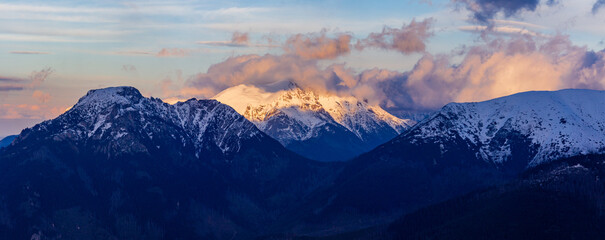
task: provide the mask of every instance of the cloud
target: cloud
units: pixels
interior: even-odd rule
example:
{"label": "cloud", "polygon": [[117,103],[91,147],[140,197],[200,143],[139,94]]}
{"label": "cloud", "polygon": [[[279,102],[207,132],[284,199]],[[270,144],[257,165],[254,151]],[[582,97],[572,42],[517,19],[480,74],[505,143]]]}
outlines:
{"label": "cloud", "polygon": [[37,90],[33,92],[32,97],[39,101],[39,102],[44,103],[48,102],[51,98],[51,95],[48,93],[38,90]]}
{"label": "cloud", "polygon": [[387,27],[383,28],[382,32],[378,33],[371,33],[364,39],[357,41],[355,47],[359,50],[369,47],[377,48],[387,50],[395,50],[404,54],[408,54],[420,52],[424,52],[426,48],[425,41],[434,34],[430,30],[433,20],[430,18],[419,22],[413,20],[410,24],[406,25],[404,24],[400,29]]}
{"label": "cloud", "polygon": [[372,104],[378,104],[394,108],[421,108],[425,106],[416,106],[407,91],[401,90],[407,78],[405,73],[381,69],[371,69],[358,73],[344,64],[335,64],[325,67],[319,64],[319,59],[312,59],[293,54],[275,55],[267,54],[262,56],[256,55],[244,55],[230,58],[223,62],[211,66],[207,72],[197,74],[186,81],[184,89],[196,95],[188,95],[183,92],[174,92],[170,95],[165,95],[165,99],[185,99],[191,97],[198,97],[207,98],[215,95],[224,89],[241,84],[250,84],[272,91],[271,86],[276,83],[288,81],[297,83],[301,87],[311,89],[323,93],[346,96],[354,96],[366,100]]}
{"label": "cloud", "polygon": [[202,97],[211,97],[223,90],[229,87],[245,83],[248,84],[261,85],[290,80],[306,85],[322,84],[329,76],[317,66],[317,61],[313,59],[304,59],[299,56],[290,54],[284,55],[274,55],[268,54],[263,56],[255,55],[245,55],[229,58],[223,62],[210,66],[206,73],[199,73],[188,80],[187,86],[198,90],[206,94]]}
{"label": "cloud", "polygon": [[287,39],[284,45],[284,50],[288,53],[297,55],[307,59],[332,59],[350,53],[351,49],[350,43],[352,37],[350,34],[340,33],[335,36],[335,38],[331,38],[327,36],[327,30],[323,29],[320,33],[298,34],[294,35]]}
{"label": "cloud", "polygon": [[137,31],[129,30],[124,30],[106,29],[100,28],[96,29],[84,28],[76,28],[56,27],[48,26],[43,28],[37,27],[37,25],[29,23],[23,23],[17,26],[7,25],[9,26],[1,26],[1,30],[6,33],[29,35],[50,36],[73,37],[89,37],[93,40],[92,38],[99,40],[100,38],[109,37],[120,37],[131,34],[138,33]]}
{"label": "cloud", "polygon": [[272,10],[271,8],[245,7],[236,7],[207,10],[200,10],[196,9],[196,4],[191,4],[169,1],[165,3],[150,1],[152,2],[137,1],[139,2],[131,2],[123,4],[122,7],[69,7],[57,5],[23,4],[9,4],[0,3],[0,12],[41,13],[53,16],[52,14],[60,15],[73,14],[84,14],[84,16],[97,15],[108,17],[136,15],[143,16],[148,15],[155,16],[159,15],[172,16],[180,16],[184,14],[197,14],[206,18],[229,17],[247,15],[252,13],[265,12]]}
{"label": "cloud", "polygon": [[0,19],[19,20],[26,20],[31,21],[35,20],[39,21],[56,22],[79,23],[117,23],[119,19],[113,19],[105,17],[98,16],[84,15],[73,15],[67,16],[64,14],[58,14],[56,15],[43,13],[29,12],[16,12],[0,9],[1,14]]}
{"label": "cloud", "polygon": [[0,104],[0,119],[49,119],[54,118],[63,113],[66,107],[53,107],[45,105],[31,104],[8,104]]}
{"label": "cloud", "polygon": [[50,54],[52,53],[48,52],[32,51],[12,51],[8,53],[15,54],[32,55],[42,55]]}
{"label": "cloud", "polygon": [[119,51],[110,53],[111,54],[123,55],[130,56],[143,56],[166,57],[184,57],[190,55],[190,54],[195,51],[190,49],[174,48],[163,48],[157,52],[148,51],[134,50]]}
{"label": "cloud", "polygon": [[[433,19],[426,19],[420,22],[413,20],[410,24],[397,28],[384,27],[380,33],[371,33],[365,38],[357,40],[354,49],[361,51],[367,48],[376,48],[386,50],[394,50],[404,54],[416,53],[425,51],[427,39],[434,34],[430,31]],[[304,59],[334,59],[341,56],[349,54],[353,48],[352,41],[354,36],[349,33],[338,32],[329,34],[327,29],[322,29],[322,31],[314,33],[296,34],[289,37],[283,44],[283,48],[286,54],[296,55]],[[265,37],[271,46],[275,41],[273,37]]]}
{"label": "cloud", "polygon": [[201,44],[214,46],[237,47],[282,47],[286,53],[296,55],[306,59],[333,59],[348,54],[354,49],[361,51],[367,48],[376,48],[386,50],[394,50],[404,54],[416,53],[425,51],[426,47],[425,43],[434,33],[430,31],[434,19],[429,18],[419,22],[413,20],[410,24],[397,28],[384,27],[380,33],[371,33],[365,38],[357,40],[356,44],[352,46],[353,35],[349,33],[337,32],[329,33],[327,29],[323,29],[319,32],[315,32],[303,34],[295,34],[288,37],[284,43],[277,40],[276,36],[263,35],[264,44],[250,44],[248,34],[234,31],[231,41],[201,41],[197,44]]}
{"label": "cloud", "polygon": [[26,89],[34,89],[40,86],[54,71],[52,68],[46,68],[39,71],[32,71],[28,79],[13,77],[0,76],[0,91],[18,91]]}
{"label": "cloud", "polygon": [[[456,4],[465,6],[467,9],[473,13],[473,19],[479,22],[486,23],[499,13],[503,13],[505,17],[510,17],[524,10],[531,11],[535,11],[540,1],[538,0],[451,0]],[[549,5],[555,4],[555,1],[548,1]]]}
{"label": "cloud", "polygon": [[321,93],[328,93],[338,95],[349,96],[353,95],[366,100],[373,104],[388,105],[392,107],[401,107],[402,103],[407,107],[414,107],[410,97],[398,90],[405,80],[405,73],[398,72],[381,69],[373,69],[364,71],[358,74],[352,69],[343,64],[335,64],[325,67],[319,64],[319,59],[310,59],[294,54],[275,55],[267,54],[262,56],[256,55],[244,55],[230,58],[223,62],[211,66],[207,72],[198,74],[188,79],[185,84],[185,88],[191,96],[183,92],[174,92],[170,95],[165,95],[165,99],[185,99],[191,97],[198,97],[207,98],[215,95],[224,89],[241,84],[249,84],[264,88],[270,92],[273,84],[286,81],[294,82],[304,88],[312,89]]}
{"label": "cloud", "polygon": [[15,83],[26,81],[25,80],[21,78],[11,77],[4,76],[0,76],[0,82],[4,82]]}
{"label": "cloud", "polygon": [[245,44],[234,43],[231,41],[198,41],[197,43],[199,44],[212,46],[227,47],[246,47],[250,45]]}
{"label": "cloud", "polygon": [[39,86],[55,71],[51,68],[49,67],[38,71],[33,71],[30,75],[29,77],[31,81],[30,86],[32,88],[34,88]]}
{"label": "cloud", "polygon": [[593,14],[597,14],[601,7],[605,6],[605,0],[598,0],[593,4],[592,11]]}
{"label": "cloud", "polygon": [[232,43],[241,44],[248,44],[249,38],[248,33],[244,33],[238,32],[237,31],[233,33],[232,38]]}
{"label": "cloud", "polygon": [[189,50],[176,48],[163,48],[163,49],[159,51],[156,55],[158,57],[183,57],[188,55],[189,54]]}
{"label": "cloud", "polygon": [[232,33],[232,37],[230,41],[199,41],[198,44],[208,45],[213,46],[236,47],[247,47],[251,46],[249,42],[249,35],[250,34],[236,31]]}
{"label": "cloud", "polygon": [[186,86],[184,88],[184,81],[182,70],[177,70],[172,73],[166,76],[160,83],[155,85],[155,92],[159,92],[163,100],[164,101],[170,104],[173,104],[180,101],[185,101],[193,97],[208,96],[213,96],[213,92],[209,92],[208,89],[203,89]]}
{"label": "cloud", "polygon": [[19,91],[24,89],[24,83],[26,80],[21,78],[2,76],[0,76],[0,92],[5,91]]}
{"label": "cloud", "polygon": [[490,36],[505,35],[529,35],[537,37],[552,37],[542,33],[543,30],[548,29],[547,27],[540,25],[526,22],[509,20],[491,19],[486,24],[463,26],[459,26],[457,30],[468,32],[472,32],[479,33],[481,37],[484,40],[488,39]]}
{"label": "cloud", "polygon": [[5,85],[4,85],[0,85],[0,91],[19,91],[24,89],[24,87],[22,86]]}
{"label": "cloud", "polygon": [[70,43],[85,43],[114,42],[118,41],[115,39],[110,39],[88,38],[86,39],[69,37],[55,36],[38,35],[22,34],[6,34],[2,33],[4,34],[0,34],[0,41],[4,41],[27,42],[47,42]]}
{"label": "cloud", "polygon": [[306,58],[295,54],[273,55],[245,55],[229,58],[223,62],[211,66],[207,72],[198,74],[188,79],[185,84],[187,91],[173,91],[173,95],[166,95],[165,98],[177,96],[182,99],[189,97],[210,97],[227,88],[241,84],[250,84],[262,87],[275,83],[286,81],[292,81],[303,87],[338,95],[351,95],[367,100],[373,104],[378,104],[392,111],[435,109],[451,102],[481,101],[525,91],[540,90],[555,90],[569,88],[605,89],[605,51],[593,52],[584,47],[573,45],[568,36],[558,35],[548,38],[536,37],[529,35],[504,35],[465,49],[461,52],[454,55],[425,53],[410,71],[401,72],[376,68],[358,72],[341,63],[328,66],[320,64],[317,58]]}
{"label": "cloud", "polygon": [[495,26],[491,27],[485,26],[461,26],[457,28],[462,31],[473,32],[478,32],[482,33],[485,32],[501,34],[519,34],[523,35],[524,34],[534,36],[541,36],[541,34],[524,28],[520,28],[508,26]]}
{"label": "cloud", "polygon": [[547,27],[545,26],[540,25],[526,22],[510,20],[494,19],[489,21],[494,25],[498,24],[501,25],[511,25],[517,27],[525,28],[540,29],[547,29]]}
{"label": "cloud", "polygon": [[555,90],[567,88],[579,88],[602,89],[605,85],[605,53],[588,51],[586,48],[573,45],[567,36],[559,35],[552,38],[544,40],[527,36],[520,36],[509,39],[498,39],[470,48],[461,63],[455,65],[450,57],[443,55],[434,56],[427,54],[417,63],[413,70],[406,74],[406,80],[401,88],[407,91],[415,104],[428,107],[438,107],[451,101],[481,101],[525,91],[538,90]]}
{"label": "cloud", "polygon": [[115,52],[115,54],[120,55],[127,55],[131,56],[142,55],[155,55],[154,53],[145,51],[129,50],[127,51],[121,51]]}
{"label": "cloud", "polygon": [[126,64],[122,66],[121,70],[127,72],[133,72],[137,71],[136,67],[134,65],[130,64]]}

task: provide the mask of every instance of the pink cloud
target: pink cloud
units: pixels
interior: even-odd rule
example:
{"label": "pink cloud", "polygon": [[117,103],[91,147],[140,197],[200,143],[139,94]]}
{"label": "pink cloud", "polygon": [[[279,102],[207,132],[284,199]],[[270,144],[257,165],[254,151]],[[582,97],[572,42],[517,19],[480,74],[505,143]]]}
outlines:
{"label": "pink cloud", "polygon": [[0,119],[48,119],[57,117],[65,111],[66,107],[54,107],[45,105],[31,104],[0,104]]}
{"label": "pink cloud", "polygon": [[163,49],[159,51],[156,55],[156,56],[161,57],[183,57],[188,55],[189,53],[189,51],[184,49],[174,48],[163,48]]}
{"label": "pink cloud", "polygon": [[188,86],[199,89],[203,89],[210,94],[204,97],[210,97],[228,87],[245,83],[259,85],[268,84],[288,80],[292,80],[309,85],[322,84],[326,77],[326,73],[317,67],[315,60],[304,59],[296,55],[283,55],[279,56],[267,54],[263,56],[255,55],[245,55],[229,58],[225,61],[211,66],[206,73],[199,73],[188,80]]}
{"label": "pink cloud", "polygon": [[375,68],[358,72],[343,64],[323,65],[318,62],[323,59],[333,59],[349,53],[351,36],[344,34],[329,37],[326,31],[313,34],[300,34],[290,37],[285,44],[286,53],[281,55],[245,55],[229,58],[223,62],[212,65],[206,72],[196,74],[183,83],[185,88],[170,84],[171,91],[164,96],[185,99],[189,97],[210,97],[227,88],[241,84],[250,84],[262,87],[277,82],[292,81],[303,87],[339,95],[353,95],[392,110],[421,109],[435,109],[453,101],[480,101],[524,91],[539,90],[556,90],[566,88],[605,89],[605,51],[597,52],[590,51],[585,47],[573,45],[567,36],[559,35],[550,38],[528,35],[495,35],[494,39],[483,38],[484,43],[464,48],[455,55],[425,53],[425,42],[430,36],[431,19],[420,22],[413,22],[399,29],[385,28],[381,33],[374,33],[356,43],[357,48],[373,47],[405,53],[424,52],[422,57],[410,71],[401,72]]}
{"label": "pink cloud", "polygon": [[42,103],[46,103],[46,102],[50,101],[51,97],[52,96],[48,93],[38,90],[37,90],[33,92],[32,97],[33,97],[37,100]]}
{"label": "pink cloud", "polygon": [[525,36],[521,36],[508,39],[496,39],[469,49],[461,63],[454,65],[449,56],[434,56],[427,54],[420,60],[409,74],[406,81],[401,87],[405,89],[413,89],[409,92],[415,104],[432,107],[438,107],[450,101],[481,101],[525,91],[540,90],[555,90],[567,88],[580,88],[601,89],[605,88],[605,52],[589,52],[586,48],[573,45],[567,36],[560,35],[544,40]]}
{"label": "pink cloud", "polygon": [[297,34],[289,38],[286,42],[284,46],[285,51],[292,54],[295,54],[307,59],[333,59],[346,54],[350,53],[351,49],[350,43],[352,36],[349,34],[340,33],[334,38],[327,37],[327,30],[323,29],[320,33],[302,34]]}
{"label": "pink cloud", "polygon": [[430,30],[434,19],[429,18],[419,22],[413,20],[410,24],[406,25],[405,24],[399,29],[396,28],[384,27],[381,33],[371,33],[364,39],[358,40],[355,47],[359,50],[369,47],[377,48],[387,50],[394,50],[404,54],[408,54],[420,52],[424,52],[426,48],[425,41],[434,34]]}
{"label": "pink cloud", "polygon": [[231,42],[235,44],[238,44],[247,45],[249,41],[249,38],[248,33],[244,33],[238,32],[237,31],[233,33]]}
{"label": "pink cloud", "polygon": [[259,45],[251,45],[249,42],[249,34],[236,31],[236,32],[233,33],[230,41],[199,41],[198,44],[210,45],[211,46],[233,47],[240,47],[257,46],[261,46]]}

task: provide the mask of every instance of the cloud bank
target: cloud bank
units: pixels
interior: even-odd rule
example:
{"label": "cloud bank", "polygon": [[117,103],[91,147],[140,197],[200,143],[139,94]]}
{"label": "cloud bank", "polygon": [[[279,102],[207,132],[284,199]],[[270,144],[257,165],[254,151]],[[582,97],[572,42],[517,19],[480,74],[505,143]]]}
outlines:
{"label": "cloud bank", "polygon": [[350,53],[351,49],[351,40],[352,36],[350,34],[340,33],[334,39],[327,36],[327,30],[325,29],[319,33],[301,34],[297,34],[288,38],[284,46],[284,49],[287,53],[294,54],[306,59],[332,59]]}
{"label": "cloud bank", "polygon": [[389,51],[392,50],[405,54],[420,53],[426,51],[426,42],[433,34],[431,27],[434,21],[430,18],[419,22],[414,20],[409,24],[405,24],[400,28],[384,27],[381,32],[371,33],[366,37],[357,40],[354,46],[352,44],[353,36],[349,33],[337,33],[332,37],[327,35],[328,31],[325,29],[318,33],[298,34],[292,36],[284,43],[284,50],[290,54],[294,54],[306,59],[333,59],[350,53],[353,47],[360,52],[366,48],[375,48]]}
{"label": "cloud bank", "polygon": [[481,101],[525,91],[538,90],[555,90],[567,88],[605,89],[605,52],[588,51],[586,47],[573,45],[568,36],[558,35],[551,38],[536,37],[529,35],[511,35],[494,39],[466,49],[459,55],[444,54],[435,56],[426,52],[410,71],[400,72],[376,68],[357,72],[343,64],[334,64],[323,68],[319,62],[319,57],[311,58],[295,54],[273,55],[247,55],[232,57],[223,62],[211,66],[207,72],[197,74],[186,81],[187,91],[204,95],[196,97],[210,97],[227,88],[241,84],[249,84],[261,86],[283,81],[293,81],[303,87],[338,95],[352,95],[394,111],[437,109],[450,102]]}
{"label": "cloud bank", "polygon": [[[603,89],[605,85],[605,53],[588,51],[587,48],[573,45],[567,36],[559,35],[549,39],[534,38],[527,36],[518,36],[508,39],[499,38],[471,48],[466,52],[462,61],[458,64],[454,63],[451,56],[443,55],[432,56],[428,54],[418,61],[414,68],[404,76],[405,80],[401,82],[400,89],[412,99],[411,104],[432,108],[439,107],[451,101],[463,102],[472,101],[481,101],[525,91],[538,90],[555,90],[567,88],[580,88]],[[405,107],[405,103],[397,103],[396,107]]]}

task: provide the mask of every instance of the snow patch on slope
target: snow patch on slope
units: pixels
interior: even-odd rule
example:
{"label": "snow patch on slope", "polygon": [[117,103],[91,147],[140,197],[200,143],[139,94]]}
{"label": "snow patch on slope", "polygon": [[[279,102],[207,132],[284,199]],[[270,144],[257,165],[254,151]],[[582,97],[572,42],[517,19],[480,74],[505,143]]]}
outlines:
{"label": "snow patch on slope", "polygon": [[[266,121],[280,114],[284,114],[288,117],[294,119],[303,124],[308,131],[312,129],[319,128],[328,123],[333,122],[344,127],[361,139],[369,132],[376,131],[385,124],[399,134],[415,123],[410,120],[400,119],[388,113],[378,106],[372,106],[353,97],[346,97],[324,94],[317,94],[313,91],[303,90],[295,84],[291,83],[286,86],[274,87],[275,92],[270,92],[255,86],[242,84],[225,90],[212,98],[233,107],[238,112],[253,122],[262,130],[267,128]],[[313,134],[292,133],[291,139],[310,138]]]}
{"label": "snow patch on slope", "polygon": [[[432,117],[419,124],[415,128],[417,135],[412,137],[416,139],[436,138],[446,141],[456,135],[476,146],[480,147],[479,154],[484,160],[499,163],[506,161],[511,155],[511,144],[507,138],[501,146],[493,147],[492,141],[500,134],[519,134],[528,138],[537,150],[536,154],[529,164],[535,166],[545,161],[574,155],[605,152],[605,91],[577,90],[570,89],[553,92],[526,92],[478,103],[450,103]],[[449,126],[444,128],[439,126]]]}
{"label": "snow patch on slope", "polygon": [[[35,126],[41,129],[50,129],[54,126],[61,126],[61,131],[55,134],[55,139],[66,139],[81,140],[86,139],[118,141],[117,146],[122,147],[124,151],[129,151],[128,147],[132,145],[128,137],[132,134],[140,134],[147,137],[152,141],[158,133],[160,128],[174,127],[174,131],[171,136],[175,139],[179,138],[184,146],[187,139],[196,139],[193,143],[198,152],[211,145],[215,145],[225,153],[238,152],[241,148],[242,141],[260,136],[261,132],[252,124],[230,107],[213,100],[200,100],[192,99],[172,105],[165,103],[158,99],[143,97],[137,89],[130,87],[112,87],[89,91],[86,96],[82,97],[75,106],[59,117]],[[124,124],[128,124],[128,131]]]}

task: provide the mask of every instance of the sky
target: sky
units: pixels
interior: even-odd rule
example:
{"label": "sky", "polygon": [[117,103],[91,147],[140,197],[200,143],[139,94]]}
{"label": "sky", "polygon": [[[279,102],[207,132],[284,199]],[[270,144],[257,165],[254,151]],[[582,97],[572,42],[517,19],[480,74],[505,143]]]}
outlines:
{"label": "sky", "polygon": [[462,0],[330,1],[4,1],[0,3],[0,137],[19,133],[21,129],[57,116],[76,103],[88,90],[112,86],[135,86],[146,96],[158,97],[170,103],[191,98],[210,98],[226,88],[240,84],[264,85],[281,81],[293,81],[304,87],[337,95],[352,95],[383,107],[394,114],[437,109],[450,102],[481,101],[525,91],[573,88],[605,89],[605,27],[605,0]]}

